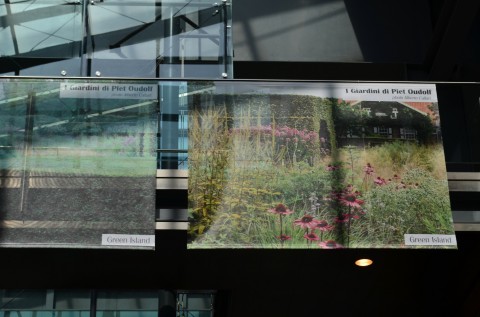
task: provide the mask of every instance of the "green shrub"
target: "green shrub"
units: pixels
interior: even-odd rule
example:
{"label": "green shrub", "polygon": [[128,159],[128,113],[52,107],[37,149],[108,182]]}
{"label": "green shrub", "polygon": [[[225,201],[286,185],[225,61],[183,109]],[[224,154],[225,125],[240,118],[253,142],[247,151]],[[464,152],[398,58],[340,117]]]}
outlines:
{"label": "green shrub", "polygon": [[404,244],[404,234],[434,234],[452,234],[451,215],[447,185],[445,180],[434,179],[425,169],[415,168],[406,172],[402,180],[392,181],[385,185],[372,188],[365,196],[369,232],[368,237],[372,242],[379,241],[390,244]]}

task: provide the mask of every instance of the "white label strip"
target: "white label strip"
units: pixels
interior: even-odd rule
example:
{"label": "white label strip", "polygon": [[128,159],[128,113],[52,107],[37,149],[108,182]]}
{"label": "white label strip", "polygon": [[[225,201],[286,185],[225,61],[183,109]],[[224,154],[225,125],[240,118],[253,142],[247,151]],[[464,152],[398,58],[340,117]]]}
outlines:
{"label": "white label strip", "polygon": [[115,246],[155,246],[155,235],[138,235],[116,234],[102,234],[102,245]]}
{"label": "white label strip", "polygon": [[60,83],[60,98],[78,98],[101,99],[158,99],[158,85],[150,84],[116,84],[94,83]]}
{"label": "white label strip", "polygon": [[456,236],[454,235],[429,234],[405,234],[404,237],[405,241],[405,245],[416,245],[420,246],[429,245],[437,245],[441,246],[446,245],[457,245]]}

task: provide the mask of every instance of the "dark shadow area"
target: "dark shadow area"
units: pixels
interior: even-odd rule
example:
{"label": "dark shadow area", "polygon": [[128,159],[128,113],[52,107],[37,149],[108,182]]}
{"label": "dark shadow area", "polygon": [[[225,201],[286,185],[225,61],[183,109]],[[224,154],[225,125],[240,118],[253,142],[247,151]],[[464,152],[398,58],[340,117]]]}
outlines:
{"label": "dark shadow area", "polygon": [[432,23],[431,21],[429,1],[425,0],[421,1],[413,0],[391,2],[378,0],[359,1],[349,0],[345,0],[345,5],[359,45],[363,55],[364,61],[378,63],[402,63],[421,64],[424,60],[432,33]]}
{"label": "dark shadow area", "polygon": [[444,83],[437,85],[437,91],[441,122],[442,136],[448,172],[477,172],[480,167],[480,150],[478,146],[480,139],[480,88],[474,84],[465,84],[459,85]]}
{"label": "dark shadow area", "polygon": [[[170,250],[161,248],[154,252],[142,251],[87,250],[34,250],[2,249],[2,258],[9,259],[0,265],[3,272],[16,272],[16,274],[6,274],[2,279],[2,288],[51,288],[156,289],[161,288],[180,289],[211,289],[225,291],[225,297],[217,305],[223,305],[221,316],[269,315],[282,316],[310,316],[318,312],[318,300],[329,302],[322,309],[322,313],[340,316],[346,316],[360,311],[361,315],[420,316],[475,316],[460,313],[467,307],[470,293],[478,284],[478,268],[480,264],[480,234],[471,232],[457,232],[459,250],[333,250],[322,252],[307,252],[303,250],[285,250],[281,252],[270,250],[200,250],[192,251]],[[352,263],[361,256],[374,259],[374,266],[359,269]],[[179,239],[174,235],[160,233],[156,238]],[[345,292],[345,296],[332,296],[332,290]]]}
{"label": "dark shadow area", "polygon": [[361,63],[339,63],[305,62],[270,62],[248,61],[234,61],[234,78],[239,79],[250,79],[254,78],[261,79],[278,79],[301,80],[375,80],[398,81],[405,80],[406,74],[405,66],[400,64],[383,64]]}

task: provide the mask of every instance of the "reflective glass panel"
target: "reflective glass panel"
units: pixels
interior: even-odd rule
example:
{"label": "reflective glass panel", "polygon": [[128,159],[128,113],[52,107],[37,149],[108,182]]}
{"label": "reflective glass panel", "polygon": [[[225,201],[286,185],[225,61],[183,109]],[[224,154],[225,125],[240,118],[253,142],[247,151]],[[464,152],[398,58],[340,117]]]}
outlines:
{"label": "reflective glass panel", "polygon": [[158,78],[177,78],[181,77],[198,78],[233,78],[232,63],[233,50],[231,44],[231,2],[222,2],[218,4],[203,0],[193,1],[148,0],[142,1],[130,1],[116,0],[112,1],[94,0],[64,1],[48,0],[46,1],[6,1],[0,7],[0,62],[0,73],[28,76],[74,76]]}
{"label": "reflective glass panel", "polygon": [[38,290],[18,289],[12,289],[10,290],[1,290],[0,293],[1,294],[0,298],[2,310],[12,310],[16,311],[27,310],[45,310],[50,308],[48,304],[47,295],[47,291],[42,289]]}
{"label": "reflective glass panel", "polygon": [[213,78],[232,77],[231,66],[231,46],[227,44],[231,37],[228,26],[231,22],[231,10],[230,3],[215,4],[209,1],[151,1],[138,2],[118,1],[100,1],[88,6],[91,36],[89,42],[89,53],[92,59],[92,73],[100,72],[104,76],[126,76],[132,77],[191,78]]}
{"label": "reflective glass panel", "polygon": [[83,6],[81,1],[45,0],[47,1],[3,1],[6,3],[0,5],[0,51],[1,66],[0,71],[4,75],[12,71],[17,75],[27,75],[60,76],[63,71],[71,76],[81,76],[81,59],[83,40]]}
{"label": "reflective glass panel", "polygon": [[97,298],[97,316],[102,317],[156,317],[158,314],[158,292],[152,291],[137,291],[133,292],[129,291],[99,291]]}
{"label": "reflective glass panel", "polygon": [[3,227],[0,231],[0,242],[5,245],[106,247],[131,247],[150,248],[154,246],[155,183],[158,113],[158,83],[61,81],[5,80],[1,83],[3,96],[0,102],[0,140],[1,148],[0,167],[2,178],[0,213],[3,221]]}
{"label": "reflective glass panel", "polygon": [[0,39],[2,43],[2,56],[45,57],[47,58],[62,57],[67,58],[78,57],[80,53],[80,44],[82,37],[82,3],[77,1],[46,0],[48,1],[6,1],[0,8],[1,22]]}
{"label": "reflective glass panel", "polygon": [[179,316],[198,316],[205,317],[213,315],[213,309],[214,291],[195,291],[200,293],[192,293],[188,291],[164,290],[80,290],[76,289],[46,290],[10,289],[12,290],[0,289],[0,317],[87,317],[91,316],[108,317],[134,317]]}

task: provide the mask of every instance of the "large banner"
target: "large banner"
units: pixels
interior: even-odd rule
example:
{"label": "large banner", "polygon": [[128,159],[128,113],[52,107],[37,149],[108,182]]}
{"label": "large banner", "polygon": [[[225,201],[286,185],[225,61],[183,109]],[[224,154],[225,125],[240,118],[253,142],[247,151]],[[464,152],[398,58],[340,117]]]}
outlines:
{"label": "large banner", "polygon": [[77,81],[18,79],[4,79],[0,84],[0,198],[0,246],[15,247],[133,248],[154,249],[155,239],[155,188],[158,111],[158,84],[137,82]]}
{"label": "large banner", "polygon": [[304,83],[220,82],[190,88],[189,137],[189,209],[190,215],[189,248],[297,248],[320,249],[355,248],[456,248],[450,205],[435,85],[415,84]]}

